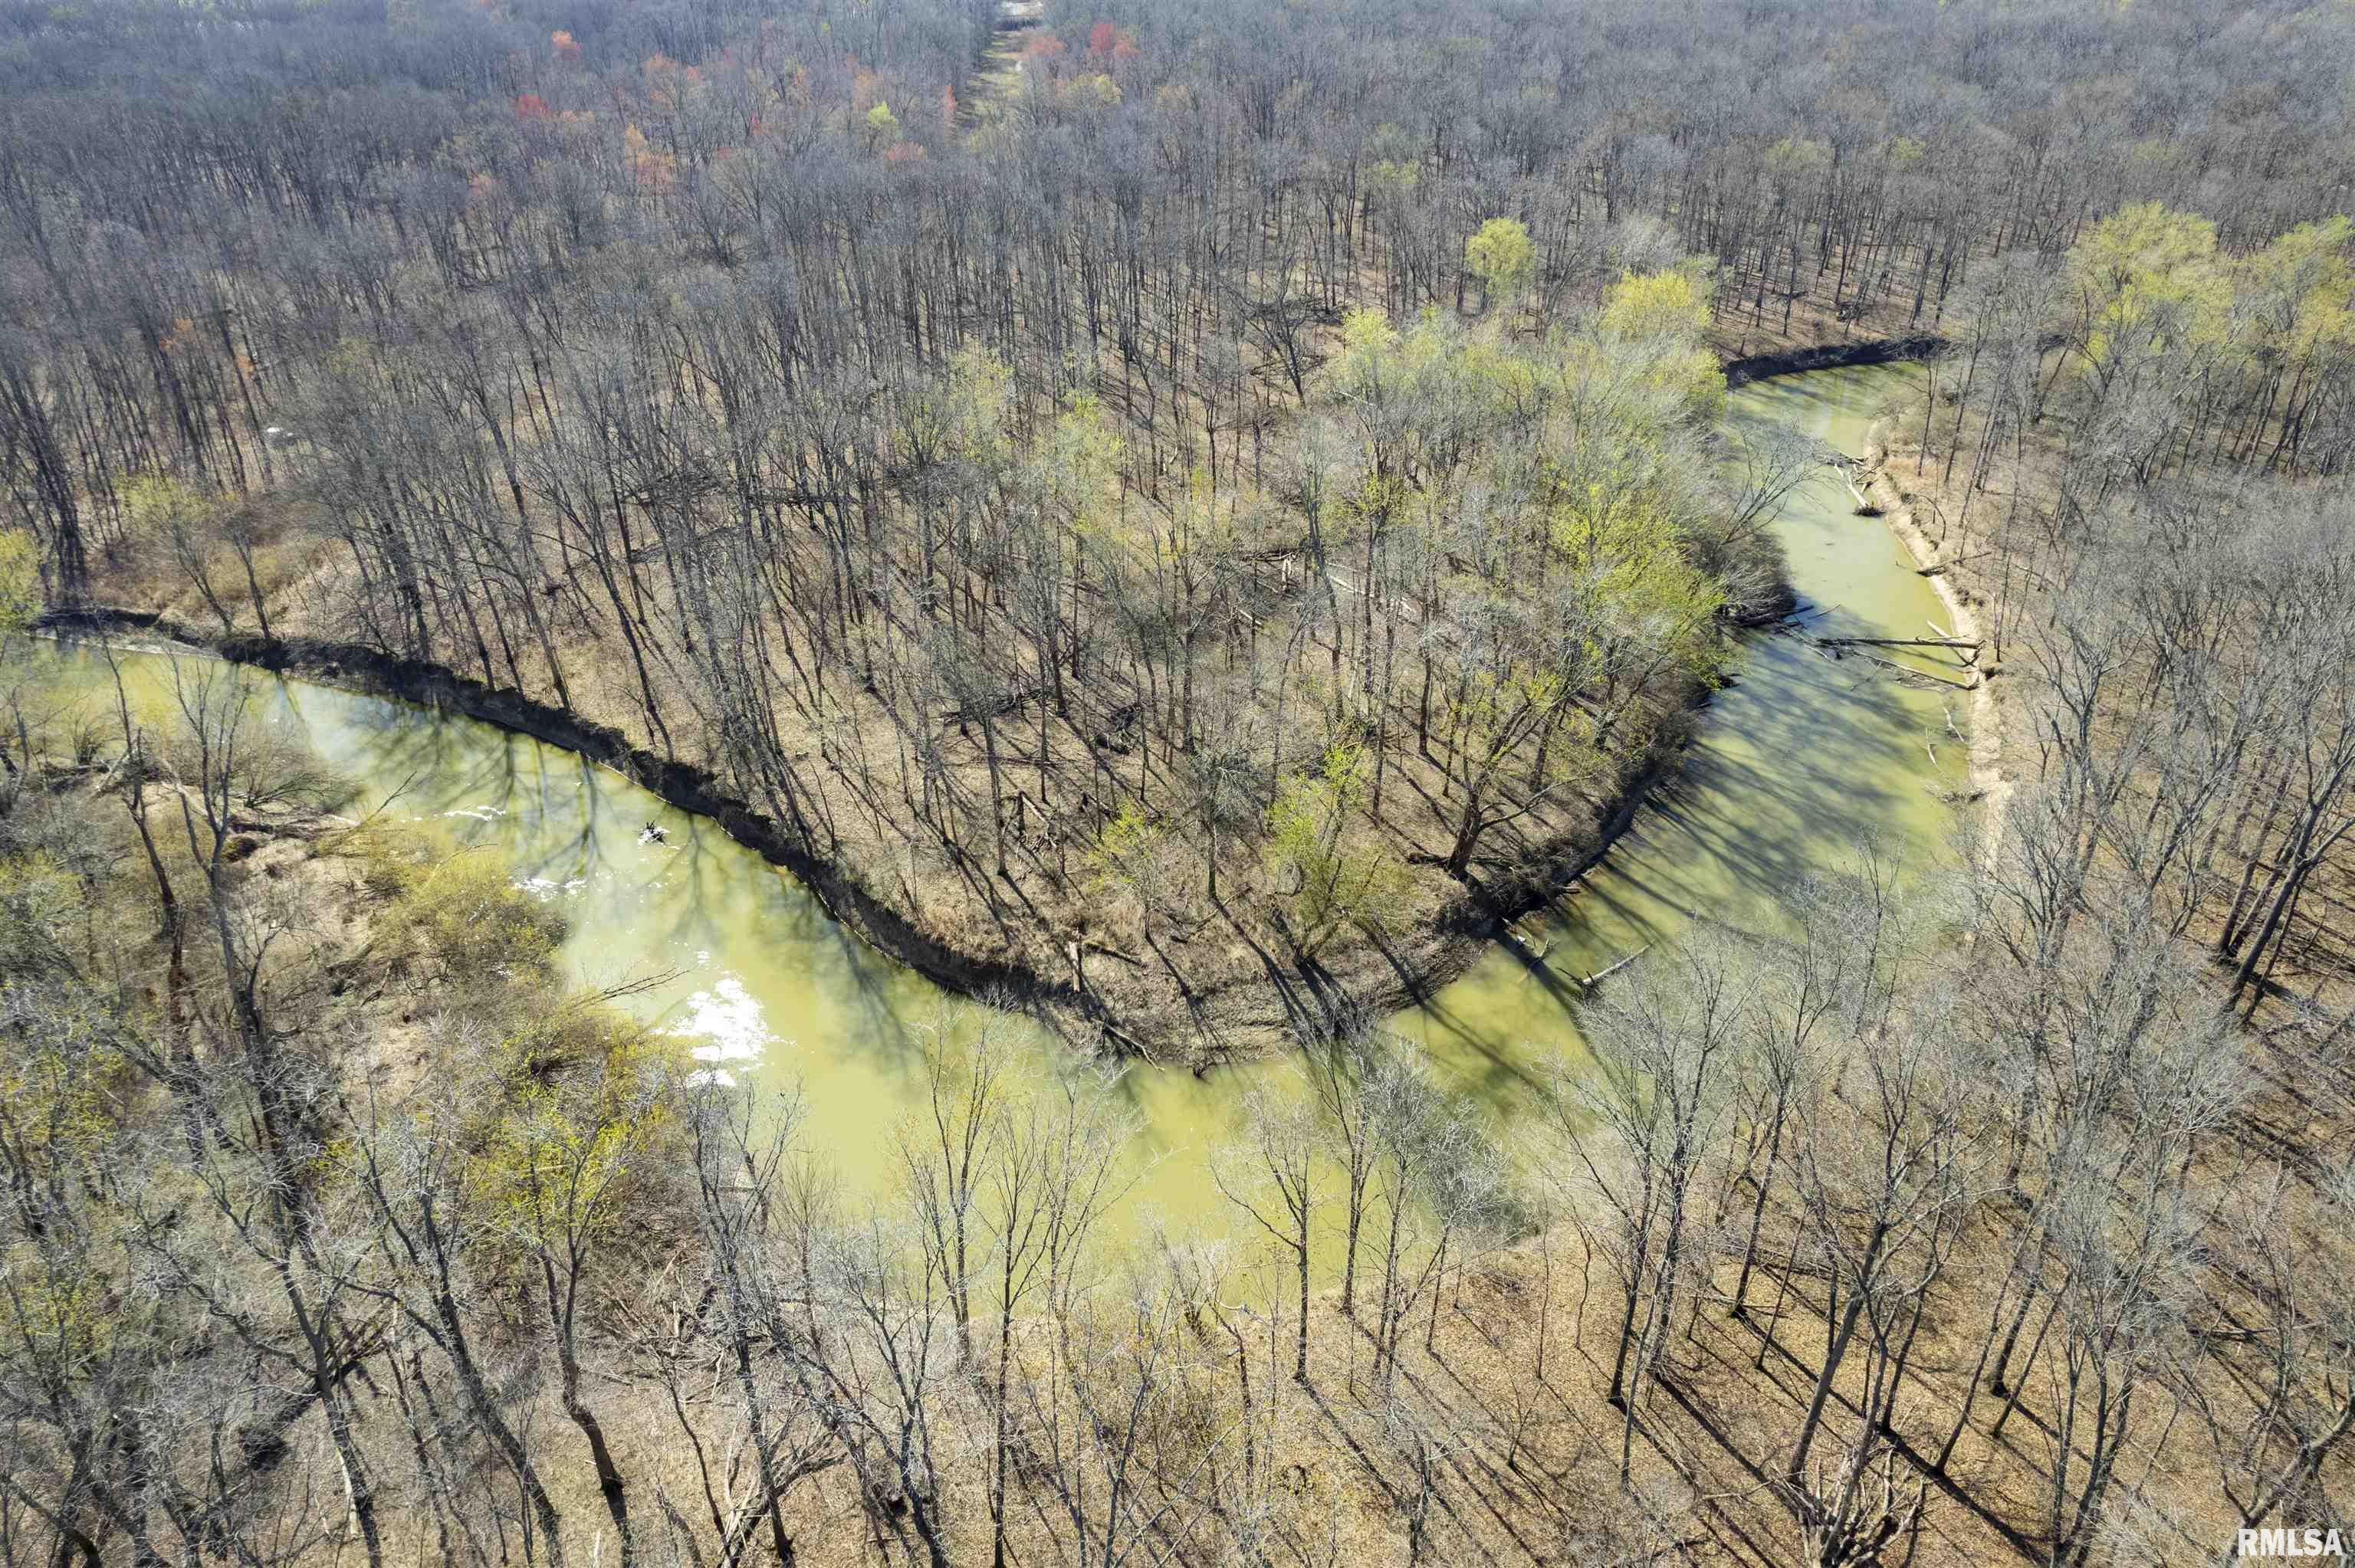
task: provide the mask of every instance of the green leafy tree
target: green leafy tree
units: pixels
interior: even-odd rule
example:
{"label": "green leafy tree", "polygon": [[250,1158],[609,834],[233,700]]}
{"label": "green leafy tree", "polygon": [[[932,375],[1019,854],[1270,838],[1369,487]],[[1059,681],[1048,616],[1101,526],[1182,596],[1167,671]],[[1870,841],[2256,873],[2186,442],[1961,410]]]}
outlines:
{"label": "green leafy tree", "polygon": [[1640,381],[1669,392],[1684,405],[1685,417],[1696,420],[1713,419],[1723,407],[1724,381],[1715,355],[1705,341],[1711,316],[1710,288],[1698,267],[1689,264],[1648,273],[1627,272],[1609,290],[1596,324],[1600,351],[1636,367]]}
{"label": "green leafy tree", "polygon": [[1518,219],[1501,217],[1489,219],[1465,244],[1465,265],[1482,281],[1487,300],[1509,305],[1519,297],[1534,275],[1535,248],[1526,226]]}
{"label": "green leafy tree", "polygon": [[2221,340],[2232,304],[2229,280],[2217,254],[2216,227],[2206,218],[2152,201],[2131,205],[2090,227],[2069,256],[2069,275],[2080,292],[2083,313],[2078,348],[2093,375],[2106,389],[2128,364],[2147,355],[2169,355]]}
{"label": "green leafy tree", "polygon": [[1405,868],[1379,843],[1352,843],[1348,832],[1351,818],[1364,808],[1367,793],[1367,761],[1362,746],[1345,743],[1327,750],[1316,770],[1286,779],[1268,812],[1263,863],[1280,886],[1285,935],[1302,953],[1313,955],[1345,927],[1379,929],[1389,926],[1409,885]]}

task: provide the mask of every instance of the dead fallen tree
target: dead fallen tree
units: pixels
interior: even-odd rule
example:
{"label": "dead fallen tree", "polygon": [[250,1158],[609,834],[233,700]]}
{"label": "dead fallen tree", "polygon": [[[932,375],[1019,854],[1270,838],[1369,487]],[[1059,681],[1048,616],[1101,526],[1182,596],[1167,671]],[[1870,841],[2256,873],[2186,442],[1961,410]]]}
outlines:
{"label": "dead fallen tree", "polygon": [[1648,951],[1649,943],[1625,957],[1617,960],[1603,969],[1584,976],[1579,982],[1584,990],[1592,990],[1611,976],[1625,969]]}
{"label": "dead fallen tree", "polygon": [[1858,649],[1835,646],[1826,640],[1814,640],[1815,650],[1821,657],[1835,661],[1846,658],[1860,658],[1889,671],[1902,680],[1967,691],[1977,689],[1981,677],[1975,669],[1969,681],[1957,681],[1931,672],[1902,664],[1893,660]]}

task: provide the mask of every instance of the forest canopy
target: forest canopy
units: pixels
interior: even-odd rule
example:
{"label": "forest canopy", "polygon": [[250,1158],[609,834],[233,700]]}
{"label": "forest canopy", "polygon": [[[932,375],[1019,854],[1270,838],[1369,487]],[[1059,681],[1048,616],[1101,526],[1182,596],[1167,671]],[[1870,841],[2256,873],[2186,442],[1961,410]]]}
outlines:
{"label": "forest canopy", "polygon": [[[0,1564],[538,1563],[1475,1562],[2129,1564],[2222,1560],[2237,1530],[2339,1521],[2355,1408],[2350,1182],[2355,587],[2355,6],[2339,0],[1149,0],[0,1]],[[808,885],[850,931],[998,1003],[977,1031],[912,1029],[888,1195],[846,1194],[805,1130],[829,1108],[729,1081],[565,967],[566,924],[507,865],[351,805],[351,788],[259,718],[240,663],[473,706],[688,799]],[[1916,748],[1954,853],[1897,868],[1869,841],[1757,869],[1787,930],[1716,925],[1572,974],[1520,926],[1601,854],[1767,640],[1836,665],[1849,693],[1934,692]],[[1499,945],[1577,1021],[1508,1136],[1382,1022]],[[1112,1228],[1140,1058],[1178,1074],[1283,1054],[1199,1155],[1249,1242],[1226,1250]],[[1885,516],[1942,619],[1834,637],[1794,592],[1777,514],[1817,492],[1878,552]],[[1854,452],[1727,412],[1732,387],[1808,366],[1909,363]],[[37,637],[134,632],[210,652],[142,696],[101,646],[94,702],[65,702]]]}

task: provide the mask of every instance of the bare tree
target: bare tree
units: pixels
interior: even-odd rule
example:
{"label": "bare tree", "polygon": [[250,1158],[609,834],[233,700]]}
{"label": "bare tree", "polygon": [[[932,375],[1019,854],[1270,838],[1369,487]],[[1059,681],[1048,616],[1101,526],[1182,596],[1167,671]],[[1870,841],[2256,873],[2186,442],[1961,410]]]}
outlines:
{"label": "bare tree", "polygon": [[1313,1108],[1263,1086],[1247,1095],[1241,1112],[1249,1154],[1213,1158],[1212,1175],[1221,1192],[1292,1256],[1296,1284],[1296,1330],[1292,1376],[1304,1386],[1309,1383],[1309,1311],[1312,1275],[1316,1261],[1316,1218],[1321,1203],[1322,1173],[1316,1153],[1318,1129]]}
{"label": "bare tree", "polygon": [[[2279,1166],[2246,1178],[2243,1190],[2229,1196],[2221,1219],[2240,1295],[2247,1301],[2249,1330],[2192,1324],[2193,1358],[2179,1368],[2182,1395],[2200,1414],[2214,1457],[2221,1489],[2246,1529],[2283,1517],[2315,1521],[2329,1505],[2320,1487],[2323,1466],[2355,1427],[2355,1331],[2348,1321],[2355,1294],[2347,1287],[2344,1241],[2355,1205],[2355,1185],[2343,1171],[2326,1171],[2311,1193]],[[2234,1372],[2233,1382],[2218,1390],[2202,1372],[2220,1361]]]}
{"label": "bare tree", "polygon": [[1567,1075],[1551,1099],[1566,1155],[1606,1206],[1610,1239],[1606,1248],[1619,1280],[1619,1329],[1607,1398],[1623,1414],[1620,1474],[1627,1479],[1636,1413],[1645,1377],[1668,1341],[1679,1293],[1695,1266],[1688,1224],[1700,1202],[1703,1171],[1731,1131],[1736,1052],[1756,1002],[1754,976],[1729,936],[1698,931],[1695,939],[1670,954],[1643,960],[1591,1000],[1583,1016],[1594,1055],[1594,1071]]}

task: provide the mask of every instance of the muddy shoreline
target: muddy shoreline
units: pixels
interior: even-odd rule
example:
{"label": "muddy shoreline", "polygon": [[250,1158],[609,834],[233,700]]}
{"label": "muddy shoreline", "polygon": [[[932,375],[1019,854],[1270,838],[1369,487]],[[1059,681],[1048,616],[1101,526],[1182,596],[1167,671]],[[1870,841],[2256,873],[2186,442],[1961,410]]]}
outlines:
{"label": "muddy shoreline", "polygon": [[[1968,789],[1968,802],[1987,830],[1998,825],[2013,784],[2001,769],[2002,738],[1995,681],[2003,673],[1986,638],[1980,612],[1989,608],[1959,581],[1939,546],[1922,526],[1911,496],[1887,470],[1887,450],[1877,424],[1859,464],[1866,494],[1879,506],[1891,532],[1913,562],[1916,572],[1926,578],[1949,616],[1948,629],[1955,637],[1982,641],[1978,678],[1971,693]],[[1982,853],[1993,853],[1996,834],[1988,830],[1982,840]]]}
{"label": "muddy shoreline", "polygon": [[[1141,1015],[1118,1015],[1079,978],[1057,979],[1018,965],[974,958],[931,936],[785,824],[734,798],[712,771],[657,756],[613,728],[432,663],[394,658],[368,646],[314,639],[211,634],[153,613],[92,607],[47,612],[35,626],[62,641],[145,633],[191,651],[299,680],[453,713],[526,736],[608,767],[676,808],[711,820],[734,841],[795,876],[832,918],[876,950],[954,994],[1000,1001],[1034,1013],[1076,1044],[1204,1069],[1223,1061],[1265,1055],[1347,1015],[1380,1017],[1418,1005],[1461,975],[1517,920],[1550,904],[1606,855],[1653,789],[1675,767],[1685,740],[1671,746],[1623,788],[1592,834],[1564,835],[1505,875],[1470,885],[1431,921],[1395,939],[1360,936],[1317,962],[1281,964],[1264,953],[1263,974],[1199,991],[1187,1003]],[[1752,355],[1724,366],[1729,387],[1811,370],[1928,357],[1945,347],[1942,339],[1921,336]]]}

